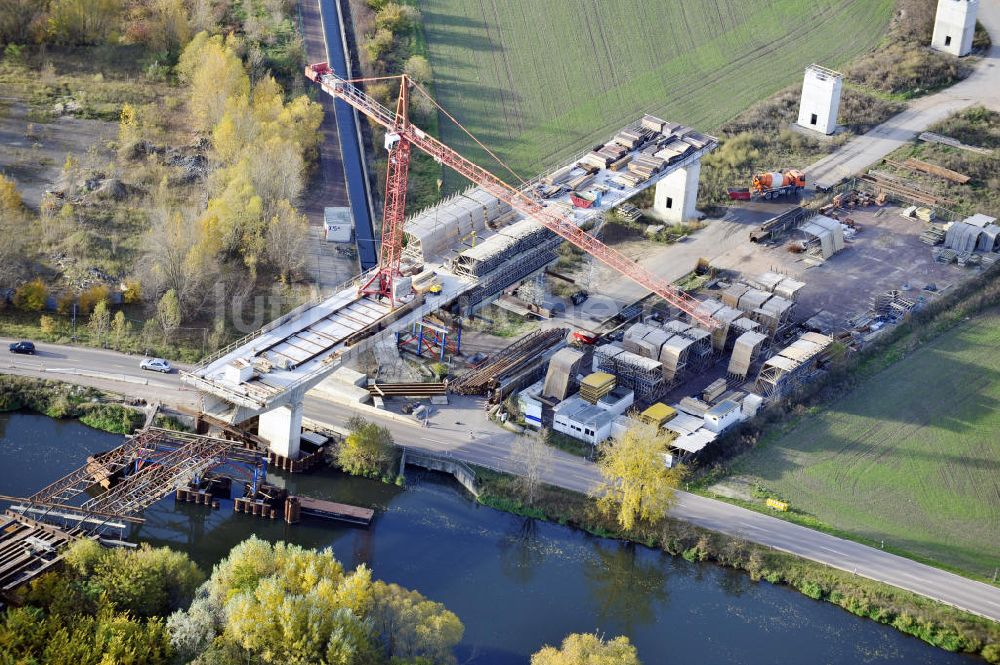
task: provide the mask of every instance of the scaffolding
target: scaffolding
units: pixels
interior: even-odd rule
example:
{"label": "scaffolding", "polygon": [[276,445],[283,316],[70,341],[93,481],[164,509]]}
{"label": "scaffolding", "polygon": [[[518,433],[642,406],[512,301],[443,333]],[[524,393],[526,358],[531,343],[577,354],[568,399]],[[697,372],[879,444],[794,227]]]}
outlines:
{"label": "scaffolding", "polygon": [[627,351],[620,347],[608,344],[596,348],[594,357],[595,369],[613,374],[616,378],[617,385],[630,389],[634,392],[636,400],[640,402],[653,402],[659,397],[665,387],[661,362]]}
{"label": "scaffolding", "polygon": [[755,392],[767,399],[779,399],[791,393],[795,388],[811,379],[817,372],[817,363],[833,341],[832,337],[812,332],[808,332],[767,360],[761,368],[755,383]]}
{"label": "scaffolding", "polygon": [[728,367],[728,376],[732,379],[740,381],[745,380],[751,367],[760,354],[768,337],[758,332],[748,331],[739,336],[735,343]]}

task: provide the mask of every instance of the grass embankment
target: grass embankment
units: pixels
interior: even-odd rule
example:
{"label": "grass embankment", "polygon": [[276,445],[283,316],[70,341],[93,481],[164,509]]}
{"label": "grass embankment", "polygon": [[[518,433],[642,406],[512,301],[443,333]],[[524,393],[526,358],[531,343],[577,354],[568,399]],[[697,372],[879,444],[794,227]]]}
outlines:
{"label": "grass embankment", "polygon": [[[568,0],[529,3],[513,12],[497,12],[492,4],[468,0],[421,0],[420,7],[439,101],[475,135],[524,175],[556,164],[646,113],[712,130],[760,99],[802,78],[802,67],[814,61],[836,67],[876,45],[891,18],[893,1],[851,2],[780,0],[776,2],[719,0],[695,3],[589,3],[586,8]],[[442,126],[443,141],[485,165],[492,160],[457,128]]]}
{"label": "grass embankment", "polygon": [[614,517],[601,511],[594,500],[577,493],[548,486],[538,489],[535,504],[528,505],[522,483],[518,479],[477,468],[480,485],[480,502],[487,506],[528,517],[547,520],[583,529],[597,536],[623,539],[684,557],[688,561],[710,562],[746,571],[754,581],[762,580],[795,588],[811,598],[831,602],[859,616],[870,618],[944,649],[979,654],[992,663],[1000,662],[1000,625],[909,592],[746,541],[710,531],[670,518],[626,532],[620,530]]}
{"label": "grass embankment", "polygon": [[[768,491],[791,501],[796,511],[774,515],[877,547],[884,538],[888,550],[978,579],[990,579],[999,561],[992,545],[997,531],[998,499],[988,489],[994,487],[1000,449],[995,436],[998,425],[995,404],[1000,392],[995,346],[1000,339],[1000,270],[994,269],[916,313],[865,350],[832,366],[826,378],[726,435],[703,462],[704,471],[697,483],[702,489],[733,475],[757,480]],[[744,496],[743,505],[764,511],[763,499]]]}
{"label": "grass embankment", "polygon": [[955,202],[944,206],[963,216],[980,213],[1000,218],[1000,113],[978,106],[960,112],[930,127],[929,131],[952,137],[966,144],[992,150],[992,154],[985,155],[944,145],[915,140],[890,154],[887,158],[901,163],[913,158],[950,169],[969,176],[971,180],[966,184],[957,184],[939,177],[882,163],[877,169],[902,176],[922,189]]}
{"label": "grass embankment", "polygon": [[25,409],[37,412],[53,418],[77,418],[83,423],[96,429],[119,434],[129,434],[143,423],[143,415],[138,409],[119,403],[109,402],[107,394],[95,389],[61,382],[0,374],[0,413]]}

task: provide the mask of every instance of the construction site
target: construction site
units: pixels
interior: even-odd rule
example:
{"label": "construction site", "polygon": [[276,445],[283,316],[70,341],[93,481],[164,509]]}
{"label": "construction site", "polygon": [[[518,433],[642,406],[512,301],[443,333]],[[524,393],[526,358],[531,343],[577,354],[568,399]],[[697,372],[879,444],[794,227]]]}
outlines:
{"label": "construction site", "polygon": [[[549,428],[594,446],[639,421],[657,424],[670,439],[671,463],[696,455],[726,430],[821,375],[832,357],[860,348],[997,257],[1000,226],[984,214],[957,220],[945,201],[900,177],[871,172],[821,192],[803,171],[791,169],[754,175],[748,186],[729,189],[733,204],[723,218],[709,219],[683,243],[640,243],[633,257],[600,239],[617,218],[677,223],[695,219],[701,159],[718,145],[717,138],[646,114],[552,171],[511,186],[408,122],[408,96],[421,90],[402,76],[397,107],[393,112],[322,63],[306,68],[306,76],[326,93],[346,102],[385,130],[389,158],[379,263],[327,298],[305,305],[211,357],[182,378],[201,393],[204,413],[211,419],[257,433],[278,461],[300,459],[302,401],[307,391],[371,416],[404,417],[427,428],[446,418],[475,419],[463,410],[484,411],[496,426],[517,430]],[[405,208],[410,149],[419,149],[467,178],[472,186],[412,215]],[[803,93],[803,109],[820,102],[824,122],[806,111],[799,121],[812,131],[833,132],[839,100],[839,73],[813,65],[805,73],[820,82]],[[652,205],[642,211],[629,201],[648,187],[653,189]],[[921,163],[909,167],[955,181],[962,176]]]}

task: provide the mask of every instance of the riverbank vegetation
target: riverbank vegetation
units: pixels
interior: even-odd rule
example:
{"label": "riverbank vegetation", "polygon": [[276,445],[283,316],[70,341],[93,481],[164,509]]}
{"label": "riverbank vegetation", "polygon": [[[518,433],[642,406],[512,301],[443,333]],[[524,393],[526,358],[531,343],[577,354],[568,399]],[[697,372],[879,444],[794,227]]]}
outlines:
{"label": "riverbank vegetation", "polygon": [[168,614],[187,606],[204,576],[186,555],[165,548],[105,549],[94,540],[83,539],[69,547],[62,569],[40,576],[19,592],[19,606],[6,609],[0,616],[0,652],[12,663],[48,663],[68,665],[100,665],[106,663],[126,665],[166,665],[172,662],[172,649],[165,619]]}
{"label": "riverbank vegetation", "polygon": [[97,389],[79,386],[64,382],[0,374],[0,413],[26,409],[54,418],[76,418],[90,427],[117,434],[130,434],[143,423],[143,413],[137,409],[124,403],[111,401],[109,395]]}
{"label": "riverbank vegetation", "polygon": [[40,576],[19,592],[18,605],[0,613],[0,653],[11,662],[71,665],[152,665],[186,663],[221,665],[312,663],[383,665],[453,665],[453,648],[462,638],[465,629],[456,615],[414,591],[373,579],[371,571],[363,565],[348,573],[328,549],[316,551],[280,542],[273,545],[253,537],[234,547],[226,558],[216,565],[209,580],[186,555],[166,548],[108,549],[87,538],[70,546],[63,569]]}
{"label": "riverbank vegetation", "polygon": [[622,529],[615,515],[602,508],[595,498],[546,485],[539,488],[534,503],[529,503],[521,482],[513,477],[477,468],[481,494],[478,500],[485,505],[528,517],[547,520],[583,529],[597,536],[621,539],[664,551],[692,562],[708,562],[745,571],[753,581],[787,585],[815,599],[833,603],[859,616],[870,618],[947,650],[978,654],[992,663],[1000,663],[1000,624],[936,602],[922,596],[737,538],[699,528],[691,524],[667,517],[648,522],[636,522],[631,530]]}
{"label": "riverbank vegetation", "polygon": [[606,641],[600,635],[589,634],[571,634],[566,637],[559,648],[548,646],[533,654],[530,661],[532,665],[641,665],[636,649],[624,635]]}
{"label": "riverbank vegetation", "polygon": [[0,84],[14,96],[0,111],[0,134],[32,147],[0,151],[0,168],[8,178],[0,184],[0,304],[18,315],[0,314],[0,332],[105,346],[191,360],[291,308],[309,296],[296,283],[303,274],[308,223],[295,208],[317,151],[322,108],[301,94],[303,54],[291,0],[222,0],[211,2],[105,0],[95,5],[67,0],[17,2],[0,9]]}
{"label": "riverbank vegetation", "polygon": [[388,428],[369,421],[359,416],[355,416],[348,419],[345,425],[348,433],[343,439],[333,444],[328,450],[328,459],[332,465],[348,474],[376,479],[380,478],[385,482],[392,482],[394,478],[401,484],[403,477],[396,478],[395,470],[398,465],[400,454],[394,443],[391,433]]}

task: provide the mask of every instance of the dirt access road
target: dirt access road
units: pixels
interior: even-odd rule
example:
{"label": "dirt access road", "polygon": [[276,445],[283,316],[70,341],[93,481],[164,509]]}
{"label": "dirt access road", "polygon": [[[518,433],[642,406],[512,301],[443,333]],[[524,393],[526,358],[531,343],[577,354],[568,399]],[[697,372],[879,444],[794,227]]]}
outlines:
{"label": "dirt access road", "polygon": [[906,110],[868,132],[849,141],[836,151],[808,167],[806,171],[814,187],[826,188],[859,172],[913,139],[921,132],[952,114],[976,104],[981,104],[995,111],[1000,111],[1000,0],[984,0],[980,5],[978,18],[991,37],[992,45],[968,78],[942,91],[910,101]]}

